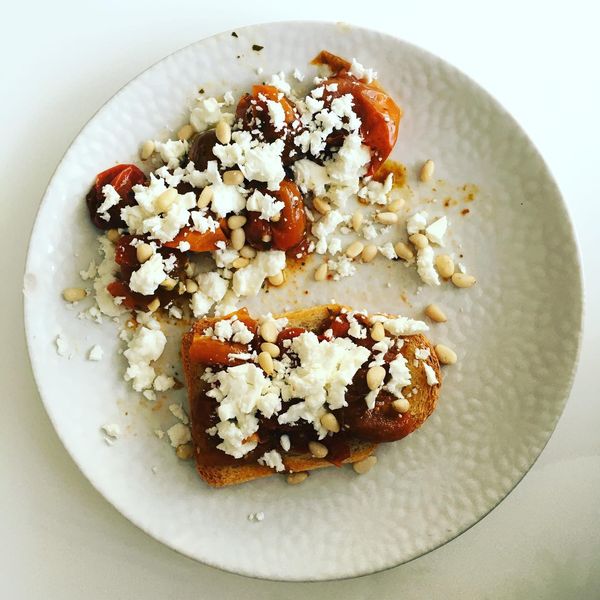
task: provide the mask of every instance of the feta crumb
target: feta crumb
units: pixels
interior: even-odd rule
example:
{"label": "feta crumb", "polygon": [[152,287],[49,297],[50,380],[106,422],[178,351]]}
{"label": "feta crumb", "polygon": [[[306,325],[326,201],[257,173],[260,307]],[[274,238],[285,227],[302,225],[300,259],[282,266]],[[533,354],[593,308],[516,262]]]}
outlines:
{"label": "feta crumb", "polygon": [[277,450],[272,450],[265,453],[258,459],[258,463],[266,466],[270,468],[274,469],[278,472],[285,471],[285,466],[282,459],[280,454]]}
{"label": "feta crumb", "polygon": [[156,429],[155,431],[154,429],[154,433],[158,439],[163,439],[164,435],[164,431],[160,429]]}
{"label": "feta crumb", "polygon": [[97,268],[96,264],[93,259],[89,264],[88,269],[80,271],[79,275],[80,275],[81,279],[85,281],[90,280],[95,278],[97,273]]}
{"label": "feta crumb", "polygon": [[265,517],[264,512],[260,511],[256,513],[255,516],[256,521],[260,522],[263,521]]}
{"label": "feta crumb", "polygon": [[167,434],[169,438],[171,445],[175,448],[183,444],[185,444],[191,441],[191,433],[189,427],[180,422],[175,424],[167,430]]}
{"label": "feta crumb", "polygon": [[416,358],[420,360],[426,360],[430,355],[430,349],[428,348],[417,348],[414,353]]}
{"label": "feta crumb", "polygon": [[145,295],[153,295],[161,283],[166,279],[167,275],[165,271],[162,256],[158,253],[156,253],[141,265],[139,269],[133,272],[130,277],[129,286],[132,291]]}
{"label": "feta crumb", "polygon": [[392,242],[388,242],[382,246],[378,246],[378,250],[386,259],[393,260],[397,258],[397,255]]}
{"label": "feta crumb", "polygon": [[104,424],[101,428],[105,433],[108,436],[115,439],[119,437],[121,433],[121,431],[119,425],[115,424]]}
{"label": "feta crumb", "polygon": [[304,79],[304,75],[300,72],[298,68],[295,68],[293,72],[293,76],[297,81],[302,82]]}
{"label": "feta crumb", "polygon": [[100,218],[108,222],[111,216],[108,214],[108,210],[114,206],[118,205],[121,200],[121,197],[112,185],[109,184],[104,186],[101,190],[104,197],[104,201],[100,205],[97,210],[97,212]]}
{"label": "feta crumb", "polygon": [[370,83],[377,78],[377,74],[374,70],[370,68],[366,68],[353,57],[349,74],[359,79],[364,80],[368,83]]}
{"label": "feta crumb", "polygon": [[151,388],[155,378],[155,371],[149,364],[158,359],[164,350],[166,343],[166,337],[162,331],[142,325],[137,329],[128,343],[128,347],[123,353],[129,364],[124,377],[126,381],[132,381],[132,385],[135,391],[141,392],[145,389]]}
{"label": "feta crumb", "polygon": [[182,252],[186,252],[190,250],[191,246],[189,242],[185,241],[181,241],[178,245],[178,249]]}
{"label": "feta crumb", "polygon": [[284,127],[286,123],[285,116],[285,112],[281,103],[270,100],[267,100],[267,108],[271,122],[275,131],[281,131]]}
{"label": "feta crumb", "polygon": [[60,334],[55,338],[55,342],[57,350],[57,354],[62,357],[68,358],[72,358],[72,353],[70,348],[70,344],[66,338],[61,334]]}
{"label": "feta crumb", "polygon": [[104,353],[103,349],[98,345],[94,345],[90,350],[88,356],[88,360],[93,361],[99,361],[103,359]]}
{"label": "feta crumb", "polygon": [[276,200],[272,195],[264,194],[256,189],[248,199],[246,205],[246,210],[260,213],[259,218],[268,221],[280,214],[285,205],[282,201]]}
{"label": "feta crumb", "polygon": [[156,401],[157,397],[157,396],[154,390],[150,389],[147,389],[142,392],[143,397],[152,402]]}
{"label": "feta crumb", "polygon": [[432,223],[425,229],[425,233],[428,238],[431,242],[436,244],[442,246],[444,242],[444,238],[447,228],[448,224],[447,217],[443,216]]}
{"label": "feta crumb", "polygon": [[436,374],[434,370],[431,366],[426,363],[423,363],[423,367],[425,371],[426,376],[428,385],[432,386],[438,384],[439,382],[437,378]]}
{"label": "feta crumb", "polygon": [[426,211],[421,211],[412,215],[408,218],[406,226],[407,228],[407,233],[410,235],[420,232],[426,228],[428,215]]}
{"label": "feta crumb", "polygon": [[417,272],[423,282],[431,286],[440,286],[440,280],[437,271],[434,266],[434,252],[432,247],[428,245],[421,249],[418,249],[417,254]]}
{"label": "feta crumb", "polygon": [[155,391],[163,392],[173,388],[175,384],[175,380],[171,377],[163,374],[157,376],[154,380],[153,387]]}
{"label": "feta crumb", "polygon": [[174,403],[169,405],[169,411],[186,426],[189,422],[189,419],[183,408],[181,404]]}

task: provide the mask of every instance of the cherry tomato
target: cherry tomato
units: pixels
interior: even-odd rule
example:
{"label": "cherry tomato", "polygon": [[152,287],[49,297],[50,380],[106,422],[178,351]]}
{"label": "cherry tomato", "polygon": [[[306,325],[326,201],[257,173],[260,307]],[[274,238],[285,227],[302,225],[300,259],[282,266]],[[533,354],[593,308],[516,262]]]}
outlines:
{"label": "cherry tomato", "polygon": [[260,218],[260,213],[254,212],[248,212],[247,217],[247,221],[244,227],[246,241],[249,245],[258,250],[268,250],[272,244],[272,233],[271,222]]}
{"label": "cherry tomato", "polygon": [[248,347],[240,343],[224,342],[216,340],[209,336],[198,335],[194,335],[189,351],[189,357],[192,362],[207,365],[221,365],[234,366],[240,364],[244,361],[238,359],[230,358],[229,354],[248,353]]}
{"label": "cherry tomato", "polygon": [[217,160],[213,153],[213,148],[215,144],[219,143],[216,137],[216,133],[214,129],[211,129],[204,132],[196,134],[193,138],[189,147],[188,156],[189,160],[193,162],[196,169],[202,171],[206,169],[209,161]]}
{"label": "cherry tomato", "polygon": [[131,291],[126,283],[122,281],[114,281],[108,284],[107,289],[112,296],[116,298],[118,297],[123,298],[121,305],[130,310],[138,309],[139,310],[145,310],[150,302],[153,300],[153,297],[144,295]]}
{"label": "cherry tomato", "polygon": [[162,244],[168,248],[177,248],[182,241],[187,241],[190,245],[190,251],[195,252],[205,252],[217,250],[217,242],[226,242],[226,237],[221,227],[217,228],[214,232],[209,230],[203,233],[193,230],[189,227],[184,227],[172,241]]}
{"label": "cherry tomato", "polygon": [[289,250],[297,246],[303,241],[306,236],[306,215],[304,209],[304,203],[300,192],[296,184],[289,180],[283,180],[278,191],[271,194],[277,199],[283,202],[284,206],[281,212],[279,221],[271,224],[273,240],[273,247],[279,250]]}

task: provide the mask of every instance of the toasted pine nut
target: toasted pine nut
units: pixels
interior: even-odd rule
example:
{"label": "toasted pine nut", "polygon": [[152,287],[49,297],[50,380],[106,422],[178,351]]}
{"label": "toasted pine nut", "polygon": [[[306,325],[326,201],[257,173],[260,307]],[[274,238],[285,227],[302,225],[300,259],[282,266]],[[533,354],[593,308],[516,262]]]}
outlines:
{"label": "toasted pine nut", "polygon": [[336,417],[333,413],[326,413],[321,417],[320,421],[322,426],[326,429],[331,432],[336,433],[340,431],[340,425]]}
{"label": "toasted pine nut", "polygon": [[147,308],[149,312],[155,312],[160,306],[160,301],[158,298],[154,298],[147,306]]}
{"label": "toasted pine nut", "polygon": [[455,352],[450,348],[442,344],[435,345],[435,353],[439,360],[439,362],[446,365],[455,364],[457,360],[457,356]]}
{"label": "toasted pine nut", "polygon": [[278,213],[274,215],[270,218],[270,221],[276,223],[280,221],[281,217],[281,213]]}
{"label": "toasted pine nut", "polygon": [[240,251],[244,245],[246,240],[245,233],[244,229],[241,228],[237,229],[232,229],[230,238],[233,249]]}
{"label": "toasted pine nut", "polygon": [[82,300],[86,295],[85,289],[81,288],[65,288],[62,294],[65,301],[73,303]]}
{"label": "toasted pine nut", "polygon": [[435,165],[432,159],[428,159],[422,166],[419,173],[419,178],[421,182],[425,182],[429,180],[432,176],[434,172]]}
{"label": "toasted pine nut", "polygon": [[168,290],[170,290],[174,289],[178,282],[174,279],[170,277],[166,277],[160,284],[160,286]]}
{"label": "toasted pine nut", "polygon": [[197,208],[203,208],[209,205],[212,199],[213,195],[213,191],[212,186],[209,185],[203,189],[199,196],[197,203]]}
{"label": "toasted pine nut", "polygon": [[322,263],[316,270],[314,274],[314,277],[315,281],[322,281],[326,280],[328,273],[328,268],[327,263]]}
{"label": "toasted pine nut", "polygon": [[408,261],[414,259],[414,254],[410,247],[405,243],[400,241],[395,244],[394,248],[398,257],[404,260]]}
{"label": "toasted pine nut", "polygon": [[352,228],[357,232],[359,231],[362,225],[363,221],[363,213],[358,210],[353,213],[352,218]]}
{"label": "toasted pine nut", "polygon": [[178,130],[177,135],[178,139],[182,141],[186,141],[190,139],[194,133],[194,129],[191,124],[187,124],[183,126]]}
{"label": "toasted pine nut", "polygon": [[175,201],[178,195],[177,189],[173,188],[169,188],[158,197],[155,201],[155,209],[159,212],[163,213],[168,211],[168,210]]}
{"label": "toasted pine nut", "polygon": [[454,273],[455,269],[454,263],[452,259],[449,255],[443,254],[435,257],[435,264],[438,272],[441,277],[447,279],[451,277]]}
{"label": "toasted pine nut", "polygon": [[409,236],[409,241],[418,249],[422,249],[426,247],[429,243],[427,238],[424,234],[416,233]]}
{"label": "toasted pine nut", "polygon": [[364,244],[360,241],[357,240],[349,245],[346,249],[345,253],[348,258],[354,258],[361,254],[364,248]]}
{"label": "toasted pine nut", "polygon": [[429,304],[424,311],[426,315],[432,320],[439,323],[447,321],[447,317],[437,304]]}
{"label": "toasted pine nut", "polygon": [[319,442],[314,441],[310,441],[308,445],[309,451],[313,457],[318,458],[323,458],[327,456],[328,452],[328,448],[323,444]]}
{"label": "toasted pine nut", "polygon": [[267,342],[276,343],[278,336],[278,331],[275,325],[270,321],[266,321],[260,326],[259,331],[261,337]]}
{"label": "toasted pine nut", "polygon": [[283,272],[279,272],[279,273],[273,276],[269,277],[268,278],[269,283],[274,286],[277,287],[281,286],[284,283],[285,279]]}
{"label": "toasted pine nut", "polygon": [[233,268],[238,269],[244,268],[244,267],[248,266],[249,262],[250,262],[249,259],[240,256],[240,257],[236,258],[232,263]]}
{"label": "toasted pine nut", "polygon": [[286,479],[288,484],[292,485],[296,485],[304,482],[308,478],[309,474],[308,472],[298,472],[296,473],[292,473],[288,475]]}
{"label": "toasted pine nut", "polygon": [[178,284],[177,291],[179,295],[183,295],[187,290],[186,286],[184,282],[180,281]]}
{"label": "toasted pine nut", "polygon": [[455,272],[452,276],[451,280],[453,284],[457,287],[462,288],[469,288],[473,286],[476,282],[475,277],[466,274]]}
{"label": "toasted pine nut", "polygon": [[366,263],[370,262],[374,259],[377,254],[377,248],[375,244],[367,244],[363,249],[361,253],[361,260]]}
{"label": "toasted pine nut", "polygon": [[375,322],[371,328],[370,333],[371,339],[377,342],[382,341],[385,337],[385,331],[382,322]]}
{"label": "toasted pine nut", "polygon": [[234,215],[228,218],[227,223],[228,227],[232,230],[242,228],[246,224],[247,220],[246,216],[240,215]]}
{"label": "toasted pine nut", "polygon": [[151,245],[146,243],[140,243],[136,248],[136,256],[138,261],[142,264],[146,262],[154,253],[154,251]]}
{"label": "toasted pine nut", "polygon": [[401,210],[405,203],[405,200],[402,198],[397,198],[388,204],[386,207],[387,210],[395,213]]}
{"label": "toasted pine nut", "polygon": [[261,351],[266,352],[272,356],[270,357],[277,358],[280,354],[280,350],[278,346],[273,343],[269,342],[265,342],[260,345]]}
{"label": "toasted pine nut", "polygon": [[398,222],[398,215],[394,212],[381,212],[375,215],[375,220],[380,223],[386,225],[390,225],[394,224]]}
{"label": "toasted pine nut", "polygon": [[372,469],[377,462],[377,458],[374,456],[370,456],[362,460],[354,463],[353,464],[353,469],[357,474],[361,475],[366,473]]}
{"label": "toasted pine nut", "polygon": [[257,253],[255,249],[250,246],[246,245],[240,250],[240,255],[245,258],[250,259],[251,259],[255,257]]}
{"label": "toasted pine nut", "polygon": [[273,374],[274,370],[273,358],[268,352],[264,351],[258,355],[258,362],[260,366],[265,372],[268,376],[269,375]]}
{"label": "toasted pine nut", "polygon": [[112,243],[116,243],[119,239],[120,235],[117,229],[109,229],[107,232],[107,237]]}
{"label": "toasted pine nut", "polygon": [[366,378],[367,384],[370,390],[376,390],[380,386],[384,379],[386,374],[384,367],[378,365],[370,368],[367,372]]}
{"label": "toasted pine nut", "polygon": [[324,199],[320,197],[315,197],[313,200],[313,206],[316,211],[323,215],[329,212],[331,208],[330,204]]}
{"label": "toasted pine nut", "polygon": [[150,140],[146,140],[142,145],[140,149],[140,156],[141,160],[147,160],[153,154],[155,149],[155,145],[154,141]]}
{"label": "toasted pine nut", "polygon": [[401,398],[392,402],[392,406],[394,410],[395,410],[399,413],[403,414],[409,411],[410,409],[410,403],[407,399],[403,398]]}
{"label": "toasted pine nut", "polygon": [[217,123],[215,131],[216,136],[218,141],[222,144],[228,144],[231,140],[231,127],[226,121],[222,120]]}
{"label": "toasted pine nut", "polygon": [[244,180],[244,176],[240,170],[230,170],[223,173],[223,183],[227,185],[232,185],[237,186],[242,184]]}
{"label": "toasted pine nut", "polygon": [[199,287],[196,281],[192,280],[193,279],[188,279],[185,283],[185,289],[188,293],[192,294],[198,291]]}
{"label": "toasted pine nut", "polygon": [[176,454],[179,459],[184,460],[188,460],[192,458],[194,454],[194,449],[191,443],[179,445],[176,449]]}

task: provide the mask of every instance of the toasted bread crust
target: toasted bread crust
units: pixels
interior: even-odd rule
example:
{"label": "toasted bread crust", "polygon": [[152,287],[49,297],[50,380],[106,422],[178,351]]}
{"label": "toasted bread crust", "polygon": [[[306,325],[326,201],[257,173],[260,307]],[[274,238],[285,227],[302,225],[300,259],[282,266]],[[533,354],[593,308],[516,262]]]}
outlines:
{"label": "toasted bread crust", "polygon": [[[410,433],[419,427],[435,409],[440,385],[428,386],[423,369],[417,369],[413,361],[415,348],[430,348],[430,357],[426,360],[434,370],[439,381],[441,382],[440,366],[432,346],[425,336],[418,334],[404,338],[403,353],[407,358],[412,380],[412,387],[418,390],[410,399],[411,408],[404,416],[405,428],[403,435]],[[203,464],[201,454],[196,448],[196,468],[201,478],[213,487],[223,487],[270,476],[276,473],[273,469],[257,464],[246,464],[217,466]],[[195,322],[190,331],[183,336],[181,351],[183,366],[186,378],[192,418],[194,418],[194,404],[206,389],[206,384],[201,380],[202,369],[194,368],[188,354],[194,335],[213,325],[219,318],[206,318]],[[336,304],[329,304],[276,315],[276,318],[286,317],[291,327],[302,327],[310,331],[317,330],[328,317],[338,314],[344,307]],[[287,472],[297,472],[333,466],[329,461],[316,458],[308,454],[289,454],[282,457]],[[343,463],[353,463],[364,459],[373,453],[377,444],[356,439],[351,441],[351,454]]]}

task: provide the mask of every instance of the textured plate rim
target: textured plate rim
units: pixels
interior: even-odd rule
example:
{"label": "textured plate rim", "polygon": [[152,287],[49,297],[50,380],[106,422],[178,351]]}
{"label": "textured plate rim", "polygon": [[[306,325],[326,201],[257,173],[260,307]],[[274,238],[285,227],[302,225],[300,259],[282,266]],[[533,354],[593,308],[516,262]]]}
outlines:
{"label": "textured plate rim", "polygon": [[534,466],[552,437],[569,398],[580,358],[584,311],[584,292],[582,270],[581,251],[567,204],[553,174],[538,148],[523,128],[506,108],[479,83],[449,62],[417,45],[385,32],[348,23],[323,20],[298,19],[264,22],[226,30],[197,40],[166,55],[153,63],[123,85],[98,108],[79,130],[65,151],[50,178],[36,212],[29,240],[24,276],[28,273],[34,251],[33,244],[34,234],[41,225],[38,216],[48,199],[50,189],[78,139],[98,116],[132,84],[157,67],[164,61],[205,41],[229,35],[234,31],[242,31],[274,26],[294,27],[299,25],[336,26],[378,35],[392,43],[399,43],[454,72],[479,90],[497,111],[517,129],[524,142],[528,143],[543,165],[548,183],[555,188],[558,198],[558,207],[564,212],[577,270],[577,299],[579,304],[577,330],[573,334],[576,347],[572,356],[569,376],[564,382],[566,391],[546,440],[535,457],[508,491],[492,506],[468,525],[458,530],[442,542],[435,542],[415,556],[379,569],[368,569],[352,574],[329,578],[275,578],[260,576],[249,572],[232,570],[208,558],[201,558],[173,545],[170,541],[155,533],[139,522],[134,513],[116,504],[94,480],[93,473],[86,470],[72,451],[63,435],[51,408],[51,403],[42,392],[41,377],[32,349],[34,345],[28,314],[32,309],[28,295],[24,293],[24,323],[29,362],[39,394],[47,414],[58,437],[70,457],[87,480],[98,493],[122,515],[147,535],[175,552],[212,568],[225,572],[261,580],[283,582],[302,582],[337,581],[362,577],[386,571],[411,562],[449,543],[479,523],[509,496]]}

